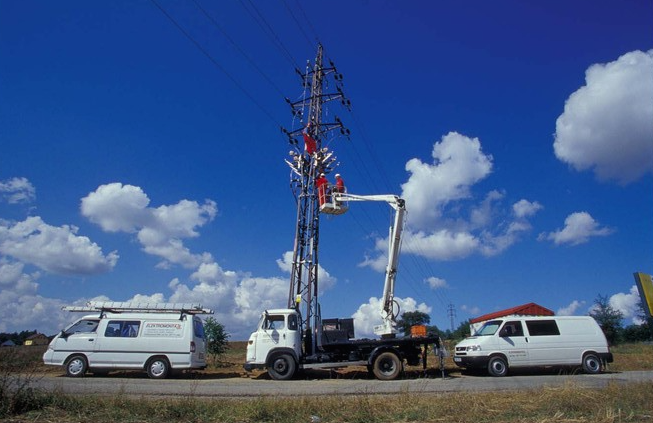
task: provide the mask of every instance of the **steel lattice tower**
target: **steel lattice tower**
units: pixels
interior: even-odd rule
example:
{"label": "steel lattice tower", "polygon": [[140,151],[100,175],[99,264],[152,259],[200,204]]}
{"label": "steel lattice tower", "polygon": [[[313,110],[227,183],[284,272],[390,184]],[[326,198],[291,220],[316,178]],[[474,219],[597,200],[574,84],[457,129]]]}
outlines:
{"label": "steel lattice tower", "polygon": [[[348,108],[350,104],[344,95],[341,84],[342,78],[331,61],[329,67],[323,67],[323,45],[318,45],[317,56],[311,69],[308,65],[304,73],[297,71],[301,77],[305,88],[310,88],[310,95],[295,103],[285,99],[290,105],[294,116],[303,118],[304,127],[292,131],[282,130],[288,137],[293,149],[291,153],[292,161],[285,160],[291,166],[291,187],[297,203],[297,216],[288,302],[288,307],[297,309],[301,314],[301,329],[303,330],[305,355],[311,355],[317,352],[320,342],[321,321],[318,299],[318,258],[320,210],[317,188],[315,182],[321,173],[329,174],[332,170],[335,159],[333,153],[322,147],[323,142],[333,130],[338,129],[344,135],[350,134],[337,117],[331,123],[323,121],[324,104],[333,100],[339,100]],[[303,136],[303,131],[316,142],[316,150],[312,155],[304,150],[304,140],[298,141],[297,136]],[[327,79],[332,77],[335,81],[336,93],[324,93],[324,86]]]}

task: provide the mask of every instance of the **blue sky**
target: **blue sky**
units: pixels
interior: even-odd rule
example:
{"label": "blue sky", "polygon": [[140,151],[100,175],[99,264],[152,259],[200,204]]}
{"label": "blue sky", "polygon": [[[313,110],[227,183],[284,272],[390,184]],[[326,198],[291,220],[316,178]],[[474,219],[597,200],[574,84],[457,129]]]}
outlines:
{"label": "blue sky", "polygon": [[[653,272],[653,28],[653,4],[648,1],[429,2],[425,1],[224,1],[11,2],[0,1],[0,331],[34,329],[51,334],[72,318],[59,308],[93,299],[198,302],[213,308],[234,339],[245,339],[263,308],[285,306],[289,281],[288,252],[293,246],[295,209],[285,162],[290,147],[278,127],[299,128],[283,98],[300,99],[303,93],[295,69],[315,57],[317,38],[344,77],[344,91],[352,103],[352,112],[329,105],[329,117],[339,116],[353,135],[329,140],[350,193],[397,194],[406,197],[408,214],[396,291],[404,310],[423,310],[439,328],[449,328],[448,306],[455,307],[455,322],[532,301],[563,314],[586,314],[598,294],[607,295],[631,323],[638,299],[632,272]],[[390,208],[381,203],[356,203],[345,216],[323,218],[321,227],[322,307],[324,317],[356,316],[358,336],[369,335],[377,317]]]}

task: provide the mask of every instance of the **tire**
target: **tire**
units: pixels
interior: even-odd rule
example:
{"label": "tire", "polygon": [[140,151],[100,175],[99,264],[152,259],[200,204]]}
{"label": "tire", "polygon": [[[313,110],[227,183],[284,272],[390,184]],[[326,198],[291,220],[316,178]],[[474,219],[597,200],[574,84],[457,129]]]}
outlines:
{"label": "tire", "polygon": [[375,360],[373,364],[373,372],[375,377],[380,380],[394,380],[400,375],[403,369],[402,362],[396,354],[392,352],[383,352]]}
{"label": "tire", "polygon": [[169,363],[166,358],[162,357],[154,357],[148,361],[146,368],[148,377],[154,379],[165,379],[168,375],[170,371],[170,367]]}
{"label": "tire", "polygon": [[592,353],[588,353],[583,357],[582,366],[584,372],[590,374],[599,374],[602,370],[602,364],[600,358],[596,354]]}
{"label": "tire", "polygon": [[292,378],[295,373],[296,368],[296,364],[294,358],[289,354],[280,354],[273,357],[268,367],[268,372],[272,379],[277,380],[288,380]]}
{"label": "tire", "polygon": [[508,366],[506,361],[503,357],[499,356],[493,356],[488,363],[488,372],[491,376],[498,377],[502,377],[507,375],[508,371]]}
{"label": "tire", "polygon": [[83,377],[88,369],[88,365],[87,360],[84,356],[80,355],[76,355],[71,357],[66,363],[66,375],[69,377]]}

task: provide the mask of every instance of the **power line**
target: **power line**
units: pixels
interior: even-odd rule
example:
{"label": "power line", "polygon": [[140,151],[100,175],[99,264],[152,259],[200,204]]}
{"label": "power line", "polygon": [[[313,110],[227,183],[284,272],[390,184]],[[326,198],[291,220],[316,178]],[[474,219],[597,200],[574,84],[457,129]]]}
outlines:
{"label": "power line", "polygon": [[191,0],[195,5],[205,16],[212,24],[215,28],[219,30],[221,33],[247,61],[275,90],[283,99],[284,95],[283,92],[277,86],[257,65],[244,51],[228,34],[220,24],[199,4],[197,0]]}
{"label": "power line", "polygon": [[256,22],[263,31],[265,33],[270,37],[279,50],[283,53],[288,61],[298,70],[300,67],[295,60],[276,33],[272,27],[258,9],[252,2],[251,0],[247,0],[249,6],[254,10],[255,14],[246,6],[243,0],[239,1],[247,12]]}
{"label": "power line", "polygon": [[150,0],[170,21],[182,34],[194,44],[196,48],[202,52],[210,61],[235,84],[263,113],[280,128],[281,126],[271,114],[230,74],[214,57],[177,22],[163,7],[158,4],[156,0]]}
{"label": "power line", "polygon": [[300,31],[303,35],[310,47],[313,44],[301,25],[299,21],[296,17],[292,10],[288,5],[285,0],[281,0],[284,5],[292,18],[297,25]]}

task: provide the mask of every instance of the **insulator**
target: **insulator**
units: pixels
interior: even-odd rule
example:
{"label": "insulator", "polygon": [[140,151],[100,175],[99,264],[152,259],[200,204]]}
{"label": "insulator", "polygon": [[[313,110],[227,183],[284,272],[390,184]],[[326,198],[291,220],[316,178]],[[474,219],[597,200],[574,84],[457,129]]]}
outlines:
{"label": "insulator", "polygon": [[346,131],[346,135],[350,135],[350,130],[348,129],[346,129],[345,133]]}

